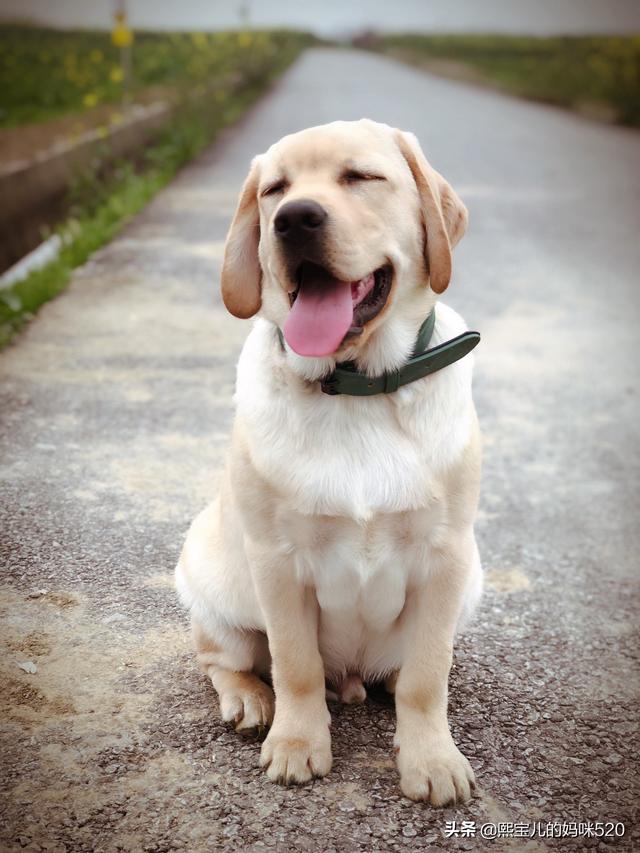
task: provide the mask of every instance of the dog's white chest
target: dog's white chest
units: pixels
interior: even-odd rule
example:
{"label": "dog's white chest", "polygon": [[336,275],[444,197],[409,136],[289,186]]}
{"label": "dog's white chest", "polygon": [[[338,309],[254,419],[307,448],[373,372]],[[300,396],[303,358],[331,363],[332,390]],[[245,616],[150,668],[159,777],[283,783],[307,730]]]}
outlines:
{"label": "dog's white chest", "polygon": [[378,514],[364,524],[338,517],[316,516],[294,516],[288,526],[298,579],[314,588],[321,611],[334,620],[344,617],[347,623],[374,631],[384,631],[398,618],[404,608],[408,584],[422,581],[427,570],[427,543],[438,514],[435,509]]}
{"label": "dog's white chest", "polygon": [[471,368],[461,363],[388,397],[331,397],[321,393],[318,386],[306,386],[298,380],[284,381],[281,367],[269,360],[274,338],[268,327],[258,324],[247,340],[238,368],[237,406],[247,432],[252,462],[261,475],[288,499],[290,509],[304,515],[345,517],[364,524],[379,514],[395,514],[424,508],[433,500],[434,484],[469,441],[473,416],[470,390]]}
{"label": "dog's white chest", "polygon": [[251,453],[253,462],[263,476],[286,494],[288,507],[301,515],[341,517],[363,524],[380,514],[399,513],[420,508],[430,503],[432,487],[429,460],[434,444],[400,423],[390,401],[350,399],[336,401],[318,392],[300,405],[284,394],[271,399],[259,418],[252,411],[251,434]]}

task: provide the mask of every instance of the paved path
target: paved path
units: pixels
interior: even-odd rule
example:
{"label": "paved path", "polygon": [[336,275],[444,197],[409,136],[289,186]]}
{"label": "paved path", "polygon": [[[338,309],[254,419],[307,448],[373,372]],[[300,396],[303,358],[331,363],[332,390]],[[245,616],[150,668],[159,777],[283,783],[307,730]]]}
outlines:
{"label": "paved path", "polygon": [[[70,290],[50,305],[0,359],[3,453],[0,467],[4,710],[2,848],[37,850],[394,850],[609,849],[603,841],[443,839],[445,820],[529,822],[624,820],[628,836],[611,849],[631,851],[635,820],[638,675],[633,609],[637,603],[637,364],[639,135],[424,74],[385,59],[348,51],[309,51],[250,115],[185,171],[113,242],[76,273]],[[256,766],[260,744],[232,733],[215,717],[213,690],[196,670],[170,576],[189,520],[214,491],[230,428],[233,366],[248,326],[227,316],[216,289],[224,235],[249,158],[287,131],[333,119],[366,116],[417,131],[432,161],[452,182],[471,208],[471,230],[457,251],[455,280],[446,297],[484,335],[477,359],[476,397],[487,443],[479,537],[487,575],[487,595],[475,625],[459,643],[452,677],[451,714],[455,735],[477,771],[480,794],[467,808],[436,811],[400,798],[391,753],[393,714],[380,696],[363,707],[338,707],[333,714],[334,769],[329,777],[301,790],[272,787]],[[26,674],[17,664],[35,662],[38,673]]]}

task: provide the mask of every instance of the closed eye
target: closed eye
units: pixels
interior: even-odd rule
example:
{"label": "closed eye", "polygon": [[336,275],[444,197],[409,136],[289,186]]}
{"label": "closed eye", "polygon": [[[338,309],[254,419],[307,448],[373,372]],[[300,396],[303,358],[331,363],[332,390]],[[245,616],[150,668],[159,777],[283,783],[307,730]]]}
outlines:
{"label": "closed eye", "polygon": [[285,179],[281,179],[268,185],[262,190],[261,195],[263,197],[274,195],[284,191],[288,187],[288,183]]}
{"label": "closed eye", "polygon": [[369,181],[386,181],[385,177],[379,174],[362,171],[351,169],[344,171],[341,176],[340,181],[347,184],[352,184]]}

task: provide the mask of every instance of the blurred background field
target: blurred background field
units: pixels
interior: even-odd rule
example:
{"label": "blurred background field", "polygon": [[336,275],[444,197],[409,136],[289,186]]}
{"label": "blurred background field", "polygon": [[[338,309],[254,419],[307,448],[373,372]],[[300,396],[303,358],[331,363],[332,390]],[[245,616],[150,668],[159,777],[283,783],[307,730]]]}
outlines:
{"label": "blurred background field", "polygon": [[[215,83],[219,86],[214,99],[224,99],[226,86],[243,77],[257,79],[271,66],[282,67],[305,43],[304,37],[286,31],[254,32],[135,33],[135,49],[131,49],[131,70],[128,80],[122,65],[121,51],[108,32],[50,30],[23,26],[5,26],[0,28],[0,157],[3,161],[14,155],[25,156],[37,146],[37,140],[67,132],[76,133],[90,125],[117,123],[122,117],[121,107],[124,99],[144,103],[159,99],[175,101],[203,94]],[[32,127],[38,125],[39,135]]]}
{"label": "blurred background field", "polygon": [[552,104],[576,109],[593,117],[640,127],[640,36],[539,37],[500,35],[439,35],[397,34],[380,37],[370,33],[356,40],[361,45],[382,51],[437,73],[471,82],[488,83],[514,94]]}
{"label": "blurred background field", "polygon": [[[0,26],[0,84],[2,88],[0,124],[5,127],[40,121],[68,113],[81,113],[97,105],[118,103],[125,93],[125,83],[121,60],[121,49],[113,43],[109,32],[47,30],[42,28]],[[132,69],[130,93],[138,97],[150,89],[163,95],[175,95],[187,89],[203,92],[205,86],[225,75],[263,71],[265,62],[274,61],[295,39],[290,32],[241,32],[161,33],[141,32],[135,33],[135,48],[132,52]]]}

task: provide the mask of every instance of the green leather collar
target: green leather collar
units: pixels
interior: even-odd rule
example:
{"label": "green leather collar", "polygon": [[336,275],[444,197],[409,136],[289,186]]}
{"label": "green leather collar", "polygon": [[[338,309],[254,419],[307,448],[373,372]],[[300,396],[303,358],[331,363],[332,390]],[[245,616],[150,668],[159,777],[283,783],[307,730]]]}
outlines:
{"label": "green leather collar", "polygon": [[[354,362],[344,362],[337,365],[332,373],[321,382],[321,388],[324,393],[331,395],[368,396],[383,393],[392,393],[402,386],[424,377],[454,363],[469,353],[480,342],[480,334],[476,331],[468,331],[431,349],[426,349],[431,338],[435,324],[435,308],[425,320],[419,330],[412,356],[403,367],[373,378],[357,371]],[[283,333],[278,329],[280,342],[284,350]]]}

